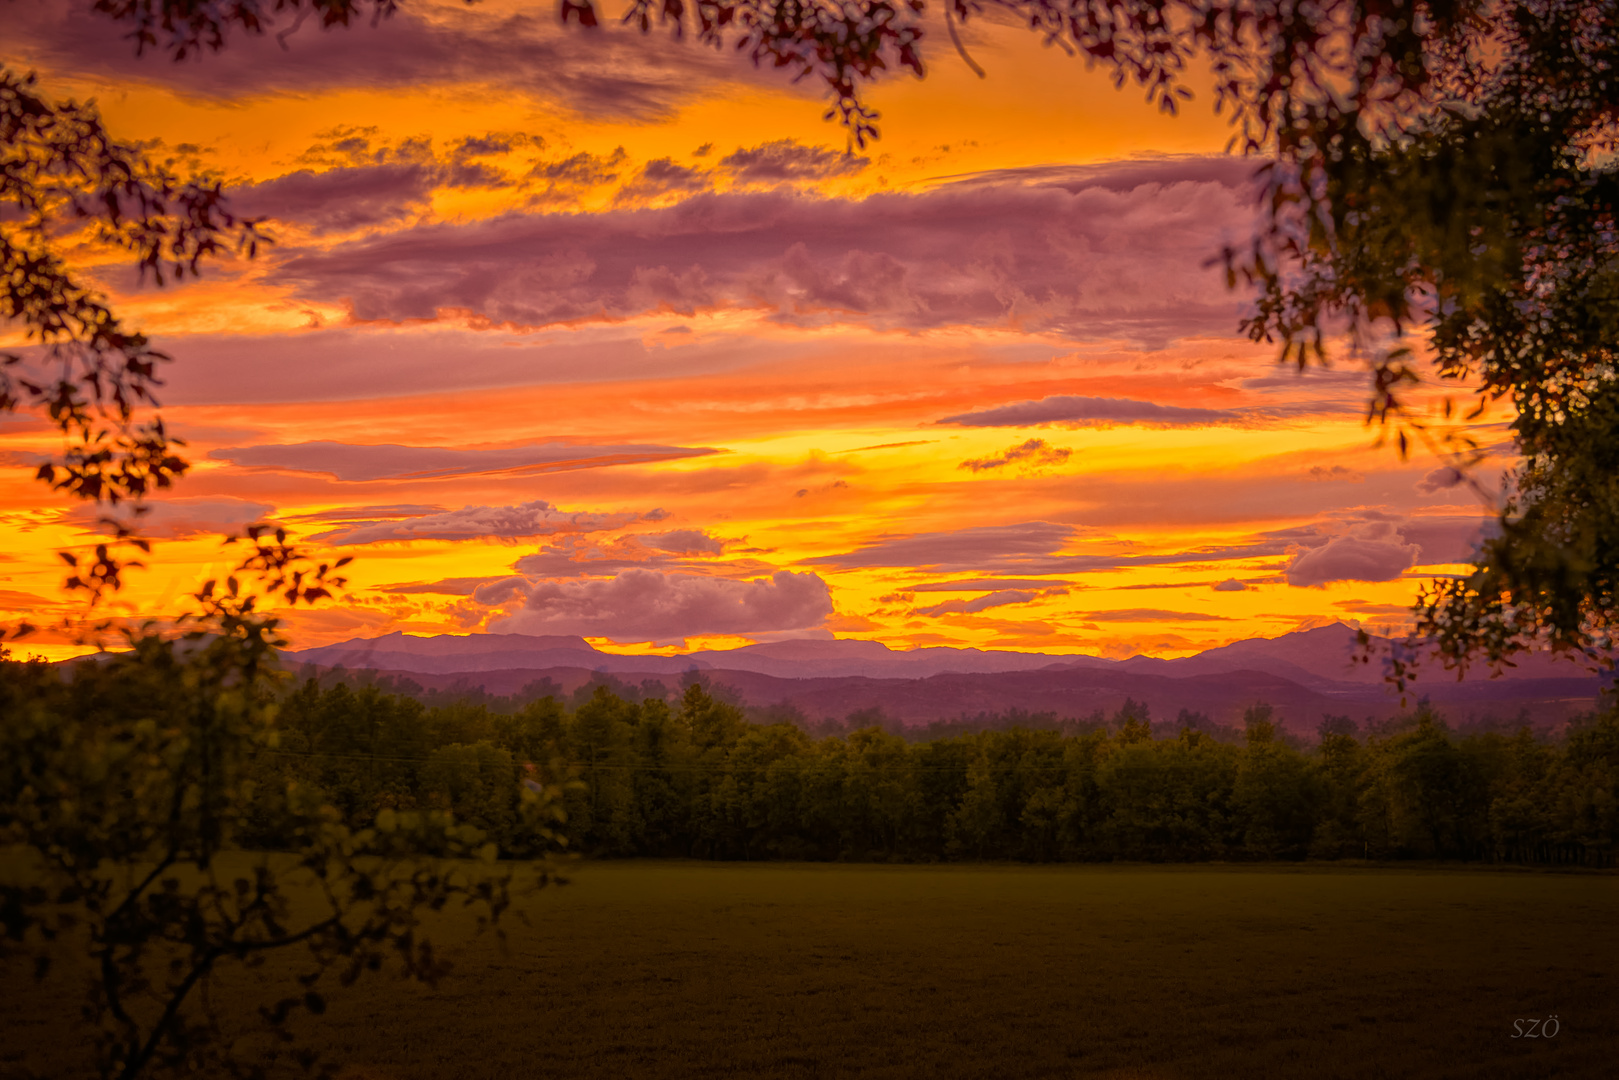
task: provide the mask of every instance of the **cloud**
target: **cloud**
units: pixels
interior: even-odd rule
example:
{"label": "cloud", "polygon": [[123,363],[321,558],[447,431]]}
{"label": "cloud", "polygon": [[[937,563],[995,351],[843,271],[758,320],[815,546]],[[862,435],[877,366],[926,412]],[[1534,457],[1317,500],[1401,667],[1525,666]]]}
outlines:
{"label": "cloud", "polygon": [[1003,526],[983,526],[947,532],[924,533],[883,539],[852,552],[803,560],[808,564],[836,566],[845,568],[906,567],[971,568],[1004,560],[1015,560],[1021,557],[1050,555],[1065,545],[1076,532],[1073,526],[1037,521]]}
{"label": "cloud", "polygon": [[1375,582],[1396,580],[1406,570],[1417,563],[1421,547],[1405,542],[1391,522],[1369,522],[1314,548],[1299,552],[1287,566],[1285,573],[1288,584],[1298,587],[1312,587],[1338,581],[1364,581]]}
{"label": "cloud", "polygon": [[387,504],[381,505],[342,507],[322,511],[292,515],[287,520],[299,522],[357,522],[387,519],[425,516],[444,513],[449,508],[434,504]]}
{"label": "cloud", "polygon": [[1335,465],[1328,467],[1318,465],[1312,467],[1307,475],[1310,480],[1317,481],[1341,481],[1351,483],[1362,483],[1365,479],[1363,475],[1342,465]]}
{"label": "cloud", "polygon": [[315,19],[297,24],[266,18],[271,32],[260,36],[235,31],[222,53],[204,52],[183,62],[169,62],[161,55],[136,56],[125,25],[81,10],[76,5],[14,4],[7,7],[7,49],[26,65],[94,74],[119,84],[156,83],[183,94],[230,100],[276,94],[306,96],[341,89],[409,89],[448,85],[497,87],[504,91],[536,96],[589,116],[647,120],[670,116],[683,101],[727,83],[766,81],[779,86],[785,81],[703,48],[670,48],[666,42],[628,28],[601,26],[583,47],[578,35],[558,25],[554,14],[534,10],[512,13],[420,0],[373,24],[323,30]]}
{"label": "cloud", "polygon": [[132,526],[138,535],[152,539],[183,539],[210,534],[239,535],[246,526],[262,522],[275,511],[273,506],[229,496],[206,496],[147,500],[144,504],[145,513],[137,515],[122,509],[116,512],[93,505],[77,505],[63,514],[63,521],[88,530],[99,531],[101,518],[114,517]]}
{"label": "cloud", "polygon": [[524,595],[534,584],[522,576],[509,576],[483,582],[474,589],[471,595],[475,601],[488,605],[500,605]]}
{"label": "cloud", "polygon": [[373,591],[407,595],[419,594],[461,596],[471,596],[479,587],[507,579],[490,577],[463,577],[444,579],[430,583],[417,582],[382,585],[373,587]]}
{"label": "cloud", "polygon": [[1497,518],[1467,515],[1425,515],[1412,518],[1399,524],[1403,537],[1420,548],[1418,565],[1473,562],[1485,540],[1500,535],[1500,525]]}
{"label": "cloud", "polygon": [[743,183],[777,183],[785,181],[816,180],[859,173],[871,163],[869,158],[823,146],[806,146],[793,139],[781,139],[747,149],[739,148],[719,161],[719,166]]}
{"label": "cloud", "polygon": [[972,614],[996,607],[1030,602],[1037,597],[1037,593],[1020,590],[1001,590],[969,600],[950,600],[928,607],[916,609],[916,614],[931,616],[956,613],[965,614]]}
{"label": "cloud", "polygon": [[649,547],[659,551],[682,555],[719,554],[723,551],[723,542],[697,530],[674,530],[660,534],[645,534],[638,537],[639,541]]}
{"label": "cloud", "polygon": [[[1205,257],[1232,236],[1247,233],[1252,214],[1244,166],[1219,181],[1142,182],[1123,191],[1099,182],[1073,188],[1014,181],[832,200],[789,189],[702,191],[667,206],[615,209],[593,214],[515,212],[473,222],[431,223],[318,249],[286,249],[277,255],[276,278],[310,300],[346,299],[360,320],[399,322],[462,312],[503,325],[532,328],[620,320],[661,310],[687,317],[706,311],[747,310],[793,326],[851,322],[882,329],[916,330],[953,326],[1015,328],[1087,341],[1116,336],[1154,347],[1190,334],[1231,332],[1242,308]],[[1232,422],[1217,410],[1138,412],[1088,417],[1093,421],[1157,423]],[[660,167],[663,184],[693,186],[697,180],[671,163]],[[651,165],[628,184],[649,182]]]}
{"label": "cloud", "polygon": [[816,574],[779,571],[768,578],[746,581],[633,568],[606,580],[543,582],[531,587],[520,610],[491,621],[490,630],[497,633],[568,634],[606,637],[619,642],[672,641],[703,634],[746,634],[818,628],[833,612],[828,585]]}
{"label": "cloud", "polygon": [[1041,439],[1030,439],[1025,442],[1008,448],[998,456],[964,461],[957,467],[975,472],[1001,468],[1014,463],[1029,469],[1057,466],[1065,462],[1074,453],[1071,449],[1051,446]]}
{"label": "cloud", "polygon": [[415,447],[392,444],[353,444],[330,441],[220,448],[207,455],[242,467],[328,474],[341,481],[406,480],[437,479],[487,473],[538,473],[678,459],[717,453],[714,449],[643,445],[577,445],[550,443],[502,449],[473,450],[442,447]]}
{"label": "cloud", "polygon": [[[493,160],[518,152],[537,152],[545,147],[545,139],[519,132],[493,132],[452,142],[437,149],[425,136],[392,143],[375,141],[378,129],[342,126],[320,133],[321,141],[301,155],[299,162],[310,166],[255,184],[230,188],[231,209],[243,215],[301,224],[317,235],[395,224],[427,212],[435,188],[483,188],[520,185],[522,181],[507,174]],[[530,176],[544,165],[530,166]]]}
{"label": "cloud", "polygon": [[1164,406],[1139,400],[1060,395],[944,417],[937,423],[976,427],[1023,427],[1054,423],[1076,425],[1138,424],[1157,427],[1199,426],[1242,422],[1245,414],[1224,410]]}
{"label": "cloud", "polygon": [[[599,537],[563,536],[516,560],[513,570],[528,577],[549,579],[608,576],[630,569],[655,569],[706,572],[715,565],[711,557],[721,553],[723,542],[692,530],[676,530],[671,533],[621,536],[609,539]],[[732,574],[771,572],[776,568],[755,558],[732,558],[722,564]]]}
{"label": "cloud", "polygon": [[59,606],[64,602],[60,599],[52,600],[30,593],[7,589],[0,589],[0,610],[28,613]]}
{"label": "cloud", "polygon": [[1254,542],[1154,554],[1060,554],[1062,548],[1081,536],[1082,530],[1072,526],[1046,522],[1028,522],[1014,525],[976,527],[954,531],[887,537],[854,551],[805,559],[803,563],[837,567],[841,569],[899,567],[957,572],[1045,574],[1068,574],[1143,566],[1194,564],[1278,556],[1297,548],[1322,543],[1320,531],[1313,526],[1263,533]]}
{"label": "cloud", "polygon": [[1219,582],[1210,587],[1214,590],[1212,591],[1226,592],[1247,591],[1249,587],[1243,582],[1234,578],[1230,578]]}
{"label": "cloud", "polygon": [[1415,489],[1422,494],[1432,494],[1455,487],[1463,482],[1464,478],[1463,474],[1455,468],[1449,467],[1442,467],[1428,472],[1422,479],[1415,484]]}
{"label": "cloud", "polygon": [[1137,609],[1089,612],[1082,617],[1094,622],[1178,622],[1201,621],[1233,621],[1226,617],[1205,613],[1178,612],[1159,609]]}
{"label": "cloud", "polygon": [[1072,588],[1076,584],[1070,581],[1045,579],[977,578],[957,581],[923,583],[907,587],[910,592],[976,592],[988,590],[1023,589]]}
{"label": "cloud", "polygon": [[513,506],[468,506],[452,511],[389,521],[358,522],[317,534],[309,539],[339,545],[420,540],[512,539],[561,533],[580,533],[616,529],[640,519],[640,514],[626,513],[565,512],[542,499]]}
{"label": "cloud", "polygon": [[[583,371],[598,381],[662,378],[730,371],[757,360],[761,351],[787,359],[812,351],[801,343],[763,340],[743,334],[699,343],[676,350],[649,345],[641,329],[616,326],[573,326],[528,334],[461,322],[398,327],[389,325],[349,326],[260,335],[213,334],[176,336],[169,350],[177,361],[166,370],[165,405],[375,399],[381,386],[390,394],[455,393],[483,389],[579,382]],[[210,442],[245,442],[235,436]]]}
{"label": "cloud", "polygon": [[232,189],[231,209],[246,216],[304,223],[317,234],[351,230],[397,222],[424,211],[440,176],[431,163],[415,162],[332,169],[321,172],[301,170],[257,184]]}

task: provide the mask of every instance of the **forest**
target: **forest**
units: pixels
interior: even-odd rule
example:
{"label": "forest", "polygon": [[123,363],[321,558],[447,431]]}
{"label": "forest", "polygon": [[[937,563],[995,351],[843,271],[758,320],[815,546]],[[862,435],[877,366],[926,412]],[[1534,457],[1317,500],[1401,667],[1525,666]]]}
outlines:
{"label": "forest", "polygon": [[[1242,729],[1221,727],[1194,713],[1157,723],[1139,703],[1087,718],[1011,715],[905,730],[858,712],[842,723],[815,724],[729,701],[726,687],[688,679],[682,690],[599,681],[568,695],[543,682],[512,698],[412,692],[339,671],[303,679],[279,701],[277,745],[258,752],[250,768],[261,790],[283,789],[290,780],[312,788],[354,828],[368,827],[382,810],[447,809],[514,851],[522,847],[518,808],[521,785],[563,784],[570,847],[587,856],[924,862],[946,860],[1091,861],[1422,859],[1612,866],[1619,843],[1619,715],[1611,708],[1584,716],[1553,736],[1522,724],[1456,730],[1426,705],[1384,724],[1325,716],[1309,743],[1285,733],[1267,705],[1249,708]],[[243,842],[277,847],[272,827],[255,832],[249,812]],[[79,665],[80,697],[96,679],[94,665]]]}

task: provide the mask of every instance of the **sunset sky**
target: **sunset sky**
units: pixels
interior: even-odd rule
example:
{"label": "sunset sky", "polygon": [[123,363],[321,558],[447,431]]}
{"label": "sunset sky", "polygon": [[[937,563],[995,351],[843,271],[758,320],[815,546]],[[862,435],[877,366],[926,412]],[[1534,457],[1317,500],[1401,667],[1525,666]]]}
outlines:
{"label": "sunset sky", "polygon": [[[1237,332],[1245,301],[1209,260],[1251,234],[1255,161],[1223,154],[1230,132],[1204,92],[1174,118],[1020,29],[975,23],[968,36],[983,82],[933,33],[927,79],[895,76],[873,90],[883,138],[852,153],[816,87],[661,34],[561,29],[549,4],[411,2],[381,26],[232,40],[225,53],[182,63],[135,55],[117,27],[58,2],[13,0],[4,54],[56,96],[95,97],[111,129],[179,168],[225,177],[241,212],[267,217],[277,243],[254,260],[216,262],[197,284],[142,290],[125,265],[80,253],[126,318],[177,359],[166,371],[163,410],[195,469],[149,516],[155,554],[120,596],[124,615],[170,617],[199,580],[228,566],[220,535],[257,520],[282,522],[315,550],[356,556],[346,597],[288,618],[296,646],[391,632],[581,634],[605,649],[672,651],[810,636],[1060,652],[1173,655],[1340,618],[1390,626],[1425,580],[1467,558],[1485,512],[1476,496],[1424,450],[1403,462],[1364,425],[1366,370],[1342,349],[1332,370],[1298,374]],[[0,506],[8,539],[0,565],[0,619],[53,619],[69,611],[55,550],[93,546],[95,512],[49,497],[27,464],[56,443],[44,422],[19,416],[0,423]],[[46,635],[29,651],[66,656],[74,646]],[[1499,416],[1486,416],[1480,437],[1500,439]]]}

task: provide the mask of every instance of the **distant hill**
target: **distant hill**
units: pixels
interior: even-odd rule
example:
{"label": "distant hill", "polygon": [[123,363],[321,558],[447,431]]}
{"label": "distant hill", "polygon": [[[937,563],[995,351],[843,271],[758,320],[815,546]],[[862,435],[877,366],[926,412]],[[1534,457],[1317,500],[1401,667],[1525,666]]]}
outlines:
{"label": "distant hill", "polygon": [[1507,721],[1525,710],[1537,724],[1552,724],[1593,707],[1605,682],[1573,663],[1537,657],[1496,679],[1478,671],[1461,681],[1435,670],[1402,703],[1383,682],[1380,668],[1350,662],[1356,631],[1339,624],[1266,639],[1251,639],[1176,660],[1136,656],[1119,662],[1086,656],[942,648],[899,651],[876,642],[853,640],[798,640],[674,656],[625,656],[601,652],[578,637],[503,635],[414,637],[398,633],[285,654],[288,661],[409,678],[426,688],[479,687],[494,695],[514,694],[533,681],[550,678],[568,693],[603,674],[631,684],[695,672],[732,688],[751,706],[789,705],[811,719],[842,718],[858,710],[878,709],[888,718],[912,725],[1017,709],[1075,717],[1115,712],[1128,697],[1147,704],[1156,719],[1171,720],[1183,709],[1202,713],[1217,723],[1238,724],[1245,709],[1261,701],[1274,707],[1286,727],[1312,731],[1324,715],[1388,718],[1425,697],[1457,723],[1491,717]]}

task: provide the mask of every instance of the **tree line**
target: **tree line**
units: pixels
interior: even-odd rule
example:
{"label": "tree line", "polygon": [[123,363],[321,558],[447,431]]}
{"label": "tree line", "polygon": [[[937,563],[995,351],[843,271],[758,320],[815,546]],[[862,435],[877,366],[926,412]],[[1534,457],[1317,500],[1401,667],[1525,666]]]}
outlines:
{"label": "tree line", "polygon": [[593,856],[832,860],[1101,860],[1438,859],[1612,866],[1619,847],[1619,713],[1610,708],[1576,720],[1553,740],[1529,728],[1457,731],[1425,704],[1397,720],[1359,725],[1344,717],[1327,717],[1309,746],[1280,729],[1268,705],[1249,708],[1241,728],[1222,727],[1185,711],[1172,724],[1153,724],[1146,706],[1130,701],[1111,716],[986,718],[901,732],[858,713],[842,726],[743,708],[721,688],[690,680],[679,694],[601,681],[565,696],[551,683],[501,700],[452,697],[431,705],[407,694],[330,677],[307,679],[280,702],[278,744],[255,762],[263,783],[311,785],[356,828],[383,810],[445,809],[506,845],[515,843],[522,785],[564,785],[565,833],[574,849]]}

